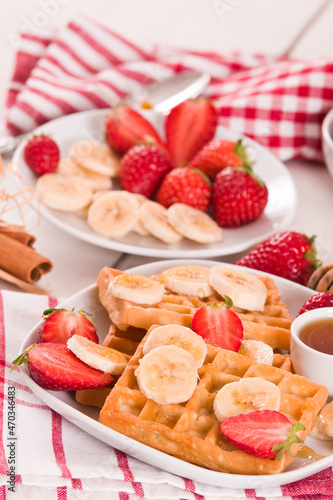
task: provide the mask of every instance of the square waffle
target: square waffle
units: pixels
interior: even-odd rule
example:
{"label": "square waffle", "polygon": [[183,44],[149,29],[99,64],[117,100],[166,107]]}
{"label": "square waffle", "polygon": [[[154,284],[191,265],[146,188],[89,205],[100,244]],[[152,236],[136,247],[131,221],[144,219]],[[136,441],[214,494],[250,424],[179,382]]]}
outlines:
{"label": "square waffle", "polygon": [[[105,425],[131,438],[182,460],[216,471],[240,474],[272,474],[282,472],[294,458],[286,452],[281,460],[257,458],[238,450],[220,435],[218,422],[213,411],[213,402],[217,391],[227,383],[237,381],[244,377],[260,377],[275,383],[281,392],[281,402],[280,411],[292,421],[300,421],[306,428],[298,434],[304,440],[313,427],[316,416],[327,399],[327,389],[323,386],[279,368],[257,363],[237,353],[208,345],[208,351],[204,364],[199,370],[199,381],[193,395],[186,403],[180,404],[159,405],[143,395],[139,388],[135,373],[143,353],[143,347],[148,334],[143,339],[107,399],[100,413],[100,422]],[[291,450],[295,456],[300,445],[295,443]]]}
{"label": "square waffle", "polygon": [[[142,306],[126,300],[113,297],[108,291],[109,284],[121,271],[110,268],[103,268],[97,279],[97,285],[101,302],[109,314],[110,320],[121,330],[126,330],[130,327],[134,327],[147,330],[153,325],[176,324],[191,327],[192,318],[196,310],[207,303],[219,303],[224,300],[217,293],[202,300],[198,297],[171,293],[164,294],[163,300],[153,306]],[[290,329],[292,318],[285,304],[281,301],[279,291],[271,277],[260,277],[267,289],[267,297],[264,310],[260,312],[243,310],[234,307],[232,308],[238,315],[243,322],[245,339],[260,340],[268,344],[274,349],[290,350]],[[163,277],[156,275],[153,279],[163,282]]]}

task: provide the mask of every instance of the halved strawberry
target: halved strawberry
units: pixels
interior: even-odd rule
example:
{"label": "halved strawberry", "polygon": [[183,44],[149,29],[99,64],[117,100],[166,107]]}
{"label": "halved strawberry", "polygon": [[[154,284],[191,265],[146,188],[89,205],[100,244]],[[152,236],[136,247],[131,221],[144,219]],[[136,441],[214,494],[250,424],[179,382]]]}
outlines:
{"label": "halved strawberry", "polygon": [[171,110],[165,121],[165,129],[167,144],[173,167],[178,167],[188,163],[203,146],[206,143],[214,137],[217,124],[217,113],[211,101],[204,97],[200,97],[195,99],[189,99],[181,103]]}
{"label": "halved strawberry", "polygon": [[[192,329],[209,343],[232,351],[238,352],[243,336],[243,325],[239,317],[225,305],[213,305],[203,306],[196,311],[192,320]],[[232,301],[229,299],[230,302],[227,301],[228,305],[232,305]]]}
{"label": "halved strawberry", "polygon": [[124,154],[129,148],[137,144],[142,143],[160,145],[164,145],[158,133],[148,120],[138,112],[126,105],[119,105],[112,110],[105,118],[105,125],[106,139],[109,145],[112,149],[120,154]]}
{"label": "halved strawberry", "polygon": [[66,345],[57,343],[42,343],[40,344],[34,344],[31,346],[13,362],[14,367],[20,366],[21,364],[28,363],[28,369],[32,378],[37,384],[46,389],[58,391],[70,391],[95,388],[109,385],[113,379],[111,375],[91,367],[79,359],[68,349]]}
{"label": "halved strawberry", "polygon": [[305,429],[304,425],[298,422],[293,425],[285,415],[277,411],[269,410],[262,410],[227,418],[221,424],[221,433],[235,446],[246,453],[263,458],[276,458],[281,459],[283,455],[286,451],[290,453],[290,446],[294,443],[300,443],[301,439],[297,436],[297,432]]}
{"label": "halved strawberry", "polygon": [[76,334],[80,335],[98,343],[99,341],[96,331],[96,327],[88,317],[88,313],[81,310],[77,313],[73,309],[71,310],[52,308],[44,311],[43,314],[44,322],[41,326],[38,334],[37,343],[46,342],[61,343],[66,344],[68,339],[73,335]]}

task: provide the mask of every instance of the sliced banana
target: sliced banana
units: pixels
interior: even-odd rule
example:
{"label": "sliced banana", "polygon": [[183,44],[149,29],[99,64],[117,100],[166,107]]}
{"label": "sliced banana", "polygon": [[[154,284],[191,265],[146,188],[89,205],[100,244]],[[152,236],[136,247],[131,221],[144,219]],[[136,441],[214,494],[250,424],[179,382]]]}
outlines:
{"label": "sliced banana", "polygon": [[57,173],[49,173],[39,177],[36,183],[36,194],[40,202],[50,208],[66,212],[75,212],[83,208],[89,204],[93,195],[92,189],[84,183],[73,178],[67,178]]}
{"label": "sliced banana", "polygon": [[139,304],[151,305],[159,303],[163,298],[165,291],[164,285],[147,277],[139,275],[127,273],[121,273],[110,282],[108,288],[108,292],[115,297]]}
{"label": "sliced banana", "polygon": [[[145,228],[139,216],[138,220],[134,227],[133,227],[132,231],[139,235],[146,236],[150,234]],[[133,193],[136,198],[139,202],[140,206],[146,201],[148,201],[148,198],[145,196],[141,194],[137,193]]]}
{"label": "sliced banana", "polygon": [[73,160],[83,167],[99,174],[113,177],[117,176],[119,172],[119,165],[120,161],[117,155],[111,150],[109,146],[105,144],[87,140],[83,140],[73,143],[70,155],[71,159]]}
{"label": "sliced banana", "polygon": [[136,371],[136,375],[139,387],[142,393],[147,397],[157,403],[162,405],[169,404],[177,404],[188,401],[192,395],[196,387],[198,378],[196,365],[193,356],[185,350],[175,345],[156,347],[142,358]]}
{"label": "sliced banana", "polygon": [[127,361],[124,355],[120,352],[114,349],[96,343],[80,335],[74,334],[67,342],[67,347],[82,361],[94,368],[113,375],[118,375],[122,373],[126,367]]}
{"label": "sliced banana", "polygon": [[207,244],[222,241],[222,228],[207,214],[202,211],[182,203],[175,203],[168,208],[167,213],[167,219],[170,225],[179,233],[189,239],[199,243]]}
{"label": "sliced banana", "polygon": [[241,346],[238,352],[243,355],[250,358],[259,363],[266,364],[272,366],[274,358],[274,352],[271,346],[261,341],[255,340],[244,340],[244,338],[241,342]]}
{"label": "sliced banana", "polygon": [[159,326],[153,329],[149,335],[143,349],[143,353],[144,355],[156,348],[165,345],[175,345],[184,349],[192,355],[195,361],[197,368],[199,368],[203,365],[207,352],[207,345],[201,336],[197,335],[194,331],[187,327],[179,325],[169,324],[171,325]]}
{"label": "sliced banana", "polygon": [[110,176],[104,175],[99,174],[85,168],[80,165],[74,161],[68,158],[60,161],[56,172],[67,177],[74,178],[83,182],[90,187],[93,191],[108,190],[112,190],[112,180]]}
{"label": "sliced banana", "polygon": [[311,432],[311,436],[315,437],[322,440],[333,440],[333,401],[329,402],[322,409],[317,417],[312,431]]}
{"label": "sliced banana", "polygon": [[226,266],[217,266],[210,269],[210,285],[221,295],[228,295],[232,300],[235,307],[251,311],[262,311],[264,308],[267,296],[267,290],[263,282],[255,276],[242,269],[242,270]]}
{"label": "sliced banana", "polygon": [[167,216],[167,209],[159,203],[152,201],[148,200],[141,205],[140,210],[140,214],[139,218],[144,227],[148,233],[168,244],[173,244],[178,243],[182,239],[182,235],[181,235],[168,223]]}
{"label": "sliced banana", "polygon": [[212,295],[214,292],[209,283],[210,269],[204,266],[186,265],[181,265],[183,266],[172,267],[161,273],[165,281],[165,287],[172,291],[172,292],[186,295],[194,295],[203,298]]}
{"label": "sliced banana", "polygon": [[280,407],[281,394],[279,389],[274,383],[258,377],[247,377],[235,382],[228,383],[221,388],[216,395],[213,405],[214,412],[218,420],[222,421],[227,418],[241,414],[249,413],[253,411],[264,410],[273,410],[278,411]]}
{"label": "sliced banana", "polygon": [[131,193],[124,191],[112,191],[97,198],[91,205],[88,210],[87,221],[89,225],[96,233],[109,238],[120,238],[126,236],[132,229],[138,220],[139,214],[139,203],[135,197]]}

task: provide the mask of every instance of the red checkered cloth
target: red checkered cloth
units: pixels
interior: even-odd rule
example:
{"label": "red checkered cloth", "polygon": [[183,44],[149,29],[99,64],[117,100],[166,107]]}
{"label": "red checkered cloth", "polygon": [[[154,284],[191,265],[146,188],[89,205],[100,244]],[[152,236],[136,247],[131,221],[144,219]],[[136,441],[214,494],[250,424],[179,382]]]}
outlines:
{"label": "red checkered cloth", "polygon": [[171,75],[187,70],[205,71],[211,74],[212,80],[205,94],[214,98],[221,124],[250,137],[267,147],[281,160],[299,158],[321,162],[323,158],[321,148],[321,124],[325,115],[333,105],[333,60],[326,58],[303,61],[260,55],[248,55],[233,52],[227,55],[209,52],[202,52],[128,40],[104,26],[85,17],[80,17],[69,23],[62,31],[45,35],[37,34],[22,34],[19,43],[14,73],[11,81],[6,104],[8,112],[7,127],[10,133],[17,134],[33,130],[36,126],[62,115],[93,108],[105,108],[110,106],[96,92],[96,84],[104,86],[118,101],[142,85],[162,80]]}
{"label": "red checkered cloth", "polygon": [[133,500],[139,497],[151,500],[234,500],[245,500],[249,498],[264,500],[328,500],[333,498],[333,470],[329,468],[303,480],[284,486],[268,487],[264,478],[256,477],[256,485],[263,485],[254,489],[235,489],[210,486],[168,473],[133,458],[107,445],[86,433],[49,408],[31,392],[19,370],[11,371],[12,361],[16,357],[27,334],[40,319],[43,310],[58,305],[55,298],[18,292],[0,291],[0,350],[1,354],[0,373],[0,499],[51,500],[116,500]]}

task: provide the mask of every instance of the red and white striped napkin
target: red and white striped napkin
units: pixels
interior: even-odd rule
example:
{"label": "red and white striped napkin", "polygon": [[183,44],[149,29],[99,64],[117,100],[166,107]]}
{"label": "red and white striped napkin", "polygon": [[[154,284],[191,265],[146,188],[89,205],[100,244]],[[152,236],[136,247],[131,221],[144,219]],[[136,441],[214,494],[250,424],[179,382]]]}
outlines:
{"label": "red and white striped napkin", "polygon": [[208,71],[213,79],[205,94],[215,99],[221,124],[249,136],[270,149],[282,160],[297,158],[319,161],[323,160],[321,148],[320,131],[324,116],[333,106],[333,61],[328,58],[301,61],[269,56],[243,54],[234,52],[227,54],[189,50],[129,40],[87,17],[78,17],[61,30],[43,35],[23,33],[20,38],[15,67],[7,98],[7,129],[14,135],[33,130],[37,126],[61,115],[94,108],[110,107],[96,92],[96,84],[103,86],[114,96],[115,101],[122,99],[142,85],[159,81],[173,74],[187,70]]}
{"label": "red and white striped napkin", "polygon": [[[133,500],[139,497],[151,500],[222,500],[255,498],[262,500],[332,500],[333,482],[333,470],[329,468],[308,478],[289,485],[267,488],[263,479],[262,486],[255,489],[233,489],[210,486],[167,473],[124,454],[89,435],[49,408],[30,391],[19,371],[10,371],[12,360],[17,357],[22,343],[33,326],[39,321],[44,310],[57,305],[56,298],[8,291],[0,291],[0,350],[1,354],[0,371],[0,499],[51,500],[116,500]],[[255,483],[260,484],[260,476]]]}

